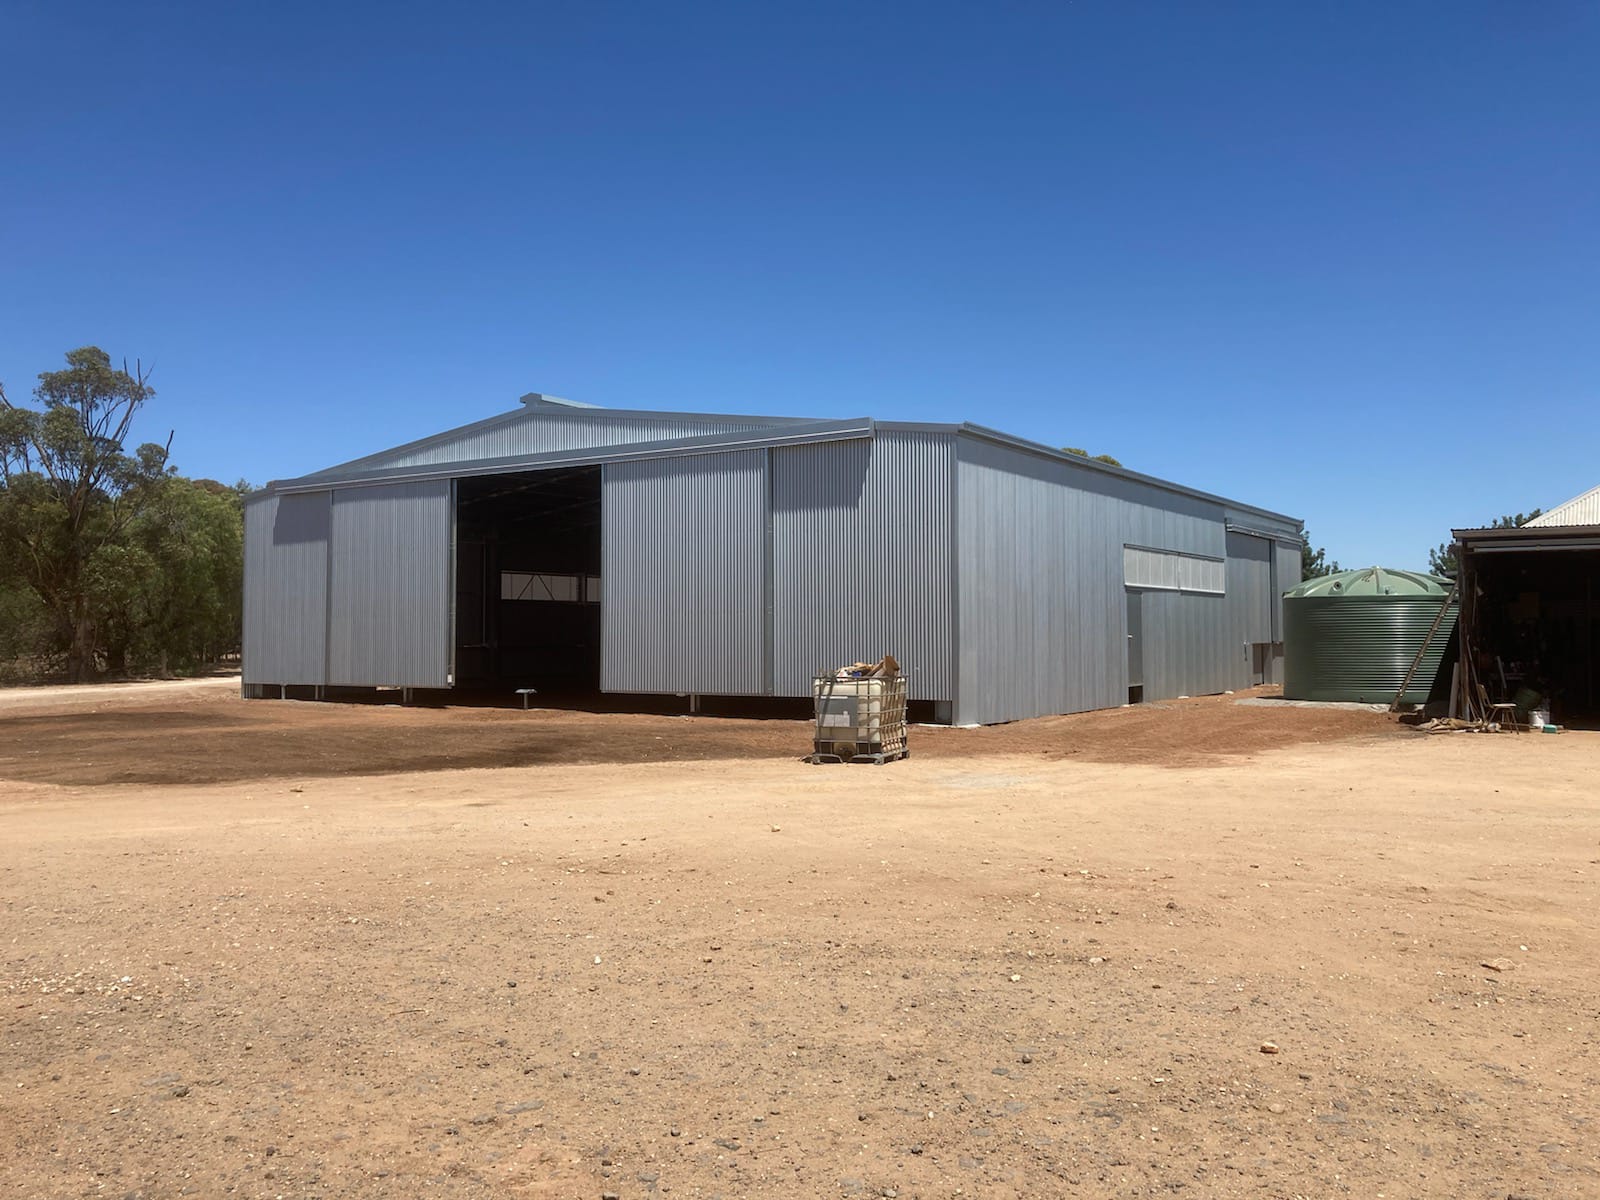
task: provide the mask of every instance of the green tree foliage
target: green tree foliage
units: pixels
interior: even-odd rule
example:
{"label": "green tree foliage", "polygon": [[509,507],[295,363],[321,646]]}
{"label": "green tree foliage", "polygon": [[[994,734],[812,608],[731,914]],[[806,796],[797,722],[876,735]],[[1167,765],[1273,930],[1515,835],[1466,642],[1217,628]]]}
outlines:
{"label": "green tree foliage", "polygon": [[1327,558],[1325,548],[1312,549],[1309,530],[1302,530],[1302,581],[1337,573],[1341,568],[1339,562]]}
{"label": "green tree foliage", "polygon": [[47,645],[53,626],[48,612],[33,591],[22,585],[11,581],[8,573],[0,570],[0,683],[23,681],[37,674],[37,661],[40,648]]}
{"label": "green tree foliage", "polygon": [[242,488],[182,478],[167,463],[168,447],[146,443],[130,454],[124,449],[135,414],[154,393],[143,369],[114,368],[105,352],[88,346],[67,354],[67,370],[43,373],[34,394],[38,409],[13,405],[0,388],[0,662],[39,661],[63,655],[67,678],[82,681],[102,669],[113,671],[192,669],[238,646],[242,582]]}
{"label": "green tree foliage", "polygon": [[1094,460],[1114,466],[1120,467],[1124,466],[1119,460],[1108,454],[1102,454],[1090,456],[1085,449],[1074,447],[1062,447],[1063,452]]}
{"label": "green tree foliage", "polygon": [[242,596],[242,493],[215,482],[170,476],[159,483],[152,501],[129,527],[128,536],[116,545],[103,548],[89,565],[96,618],[107,669],[120,674],[133,664],[165,674],[174,669],[192,670],[239,646]]}
{"label": "green tree foliage", "polygon": [[[1432,574],[1456,578],[1459,567],[1454,541],[1442,543],[1429,551],[1429,570]],[[1542,509],[1536,508],[1530,512],[1505,515],[1497,518],[1486,528],[1519,528],[1542,514]]]}

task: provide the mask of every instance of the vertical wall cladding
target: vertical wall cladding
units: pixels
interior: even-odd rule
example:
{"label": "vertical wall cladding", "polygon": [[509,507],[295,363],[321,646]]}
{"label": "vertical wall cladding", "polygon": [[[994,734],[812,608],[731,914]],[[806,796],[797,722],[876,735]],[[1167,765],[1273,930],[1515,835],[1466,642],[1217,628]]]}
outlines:
{"label": "vertical wall cladding", "polygon": [[958,472],[958,656],[957,721],[986,723],[1110,706],[1126,700],[1126,612],[1122,578],[1123,521],[1115,499],[1071,486],[1068,466],[977,439],[961,438]]}
{"label": "vertical wall cladding", "polygon": [[1146,674],[1145,698],[1149,700],[1216,693],[1245,683],[1250,662],[1232,636],[1226,597],[1193,593],[1145,592]]}
{"label": "vertical wall cladding", "polygon": [[243,682],[249,684],[319,685],[326,682],[326,616],[330,519],[329,492],[260,496],[245,506],[245,542]]}
{"label": "vertical wall cladding", "polygon": [[1228,560],[1227,567],[1228,583],[1227,592],[1228,630],[1235,667],[1224,684],[1227,688],[1245,687],[1275,681],[1273,643],[1277,641],[1273,611],[1274,542],[1269,538],[1231,531],[1227,533]]}
{"label": "vertical wall cladding", "polygon": [[713,695],[761,694],[767,690],[767,483],[765,451],[753,450],[608,464],[604,470],[602,518],[603,649],[601,683],[604,691],[690,693]]}
{"label": "vertical wall cladding", "polygon": [[815,674],[842,664],[893,654],[907,673],[910,699],[950,701],[954,693],[954,576],[953,547],[955,438],[948,433],[885,432],[868,439],[772,449],[773,677],[776,695],[809,696]]}
{"label": "vertical wall cladding", "polygon": [[1275,575],[1273,604],[1274,642],[1283,643],[1282,597],[1284,593],[1302,583],[1303,557],[1300,545],[1275,540],[1274,547],[1277,570]]}
{"label": "vertical wall cladding", "polygon": [[453,490],[447,480],[335,490],[333,494],[331,575],[328,611],[328,682],[333,685],[443,687],[451,683]]}
{"label": "vertical wall cladding", "polygon": [[[1124,545],[1221,558],[1226,554],[1224,515],[1220,505],[1148,484],[971,437],[959,438],[958,497],[959,656],[956,719],[961,722],[993,722],[1121,705],[1127,698],[1127,602],[1123,576]],[[1218,689],[1227,673],[1224,596],[1144,591],[1141,595],[1144,640],[1143,661],[1147,699]]]}
{"label": "vertical wall cladding", "polygon": [[1269,539],[1230,531],[1227,535],[1227,588],[1232,632],[1241,643],[1269,643],[1274,641],[1272,611],[1273,544]]}
{"label": "vertical wall cladding", "polygon": [[1300,544],[1275,539],[1273,543],[1274,566],[1271,597],[1272,649],[1271,673],[1268,682],[1281,684],[1285,681],[1284,662],[1283,593],[1301,583],[1302,555]]}

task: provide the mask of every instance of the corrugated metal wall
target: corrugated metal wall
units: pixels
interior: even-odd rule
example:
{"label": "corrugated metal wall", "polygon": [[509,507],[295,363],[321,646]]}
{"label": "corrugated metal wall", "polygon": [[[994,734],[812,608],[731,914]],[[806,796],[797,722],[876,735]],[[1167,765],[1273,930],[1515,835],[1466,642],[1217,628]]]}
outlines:
{"label": "corrugated metal wall", "polygon": [[809,695],[816,672],[893,653],[908,674],[908,696],[921,700],[952,700],[954,680],[954,576],[953,547],[955,439],[952,435],[895,432],[872,439],[772,449],[774,691],[780,695]]}
{"label": "corrugated metal wall", "polygon": [[1282,684],[1286,680],[1284,620],[1283,615],[1283,594],[1301,582],[1303,564],[1301,544],[1274,540],[1274,555],[1275,567],[1271,613],[1273,625],[1274,656],[1270,682]]}
{"label": "corrugated metal wall", "polygon": [[1187,695],[1204,695],[1244,686],[1248,678],[1249,660],[1232,636],[1226,596],[1191,593],[1147,592],[1140,595],[1144,607],[1145,659],[1144,699],[1155,700]]}
{"label": "corrugated metal wall", "polygon": [[[1279,592],[1299,578],[1299,547],[1226,529],[1228,515],[1214,502],[964,434],[886,430],[875,438],[609,464],[603,473],[603,688],[610,691],[807,695],[817,669],[893,652],[907,669],[914,699],[953,700],[956,720],[990,722],[1120,705],[1127,697],[1126,545],[1225,559],[1226,596],[1138,590],[1146,699],[1248,686],[1264,670],[1281,679]],[[245,682],[446,687],[451,666],[452,484],[433,481],[261,498],[247,506]],[[566,419],[539,416],[546,429]]]}
{"label": "corrugated metal wall", "polygon": [[1283,641],[1282,606],[1282,595],[1302,583],[1303,557],[1301,547],[1276,540],[1274,546],[1277,568],[1275,586],[1276,590],[1274,616],[1275,641]]}
{"label": "corrugated metal wall", "polygon": [[606,465],[603,478],[603,644],[601,686],[604,691],[721,694],[759,694],[766,691],[768,634],[766,451],[753,450]]}
{"label": "corrugated metal wall", "polygon": [[771,428],[765,424],[737,419],[694,419],[664,414],[658,418],[606,418],[601,415],[580,416],[539,412],[515,413],[502,422],[493,422],[463,430],[459,435],[429,439],[430,444],[382,453],[358,460],[363,470],[439,464],[484,458],[493,458],[737,432],[748,429]]}
{"label": "corrugated metal wall", "polygon": [[1273,593],[1274,543],[1270,539],[1231,531],[1227,533],[1228,558],[1227,569],[1228,577],[1227,600],[1231,652],[1242,665],[1242,672],[1224,687],[1239,687],[1274,682],[1274,653],[1271,645],[1277,640],[1273,610],[1277,600]]}
{"label": "corrugated metal wall", "polygon": [[[1126,615],[1122,573],[1123,566],[1122,501],[1107,493],[1068,486],[1070,466],[977,439],[959,438],[958,447],[957,508],[958,533],[958,679],[955,716],[958,723],[985,723],[1112,706],[1126,700]],[[1085,470],[1084,483],[1121,482]],[[1137,539],[1142,545],[1163,546],[1160,536]],[[1171,547],[1205,551],[1202,544]]]}
{"label": "corrugated metal wall", "polygon": [[329,492],[259,497],[245,504],[245,541],[243,676],[244,684],[321,684],[326,682],[326,618],[330,508]]}
{"label": "corrugated metal wall", "polygon": [[1255,546],[1231,545],[1221,504],[965,436],[959,440],[958,496],[959,664],[956,717],[959,722],[991,722],[1121,705],[1127,698],[1127,592],[1123,573],[1125,545],[1222,558],[1233,549],[1250,550],[1246,565],[1227,562],[1227,595],[1179,591],[1136,591],[1142,619],[1144,698],[1205,694],[1250,685],[1256,664],[1244,647],[1243,633],[1270,629],[1272,606],[1270,568]]}
{"label": "corrugated metal wall", "polygon": [[328,610],[328,683],[333,685],[448,687],[452,656],[451,592],[453,584],[453,487],[448,480],[334,490],[332,508],[332,561]]}

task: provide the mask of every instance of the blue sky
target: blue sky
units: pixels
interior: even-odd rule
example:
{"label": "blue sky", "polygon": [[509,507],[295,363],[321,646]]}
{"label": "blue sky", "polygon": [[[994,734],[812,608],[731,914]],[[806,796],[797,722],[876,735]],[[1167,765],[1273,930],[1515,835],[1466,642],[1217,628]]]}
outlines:
{"label": "blue sky", "polygon": [[1563,500],[1600,481],[1600,5],[1559,0],[1432,3],[651,4],[100,5],[10,0],[0,18],[0,378],[17,399],[71,347],[91,343],[156,367],[145,437],[175,429],[174,459],[186,473],[258,482],[293,475],[509,408],[529,389],[611,406],[974,421],[1040,440],[1111,452],[1133,468],[1297,515],[1344,565],[1419,566],[1450,527]]}

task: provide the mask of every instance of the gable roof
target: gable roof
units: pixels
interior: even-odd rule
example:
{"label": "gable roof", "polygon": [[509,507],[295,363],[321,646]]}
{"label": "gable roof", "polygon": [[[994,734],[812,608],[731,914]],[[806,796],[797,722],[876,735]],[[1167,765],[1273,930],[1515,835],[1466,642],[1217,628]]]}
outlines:
{"label": "gable roof", "polygon": [[[877,437],[881,433],[925,433],[974,438],[1082,469],[1141,483],[1222,506],[1230,529],[1296,542],[1302,523],[1296,518],[969,423],[884,422],[865,417],[843,420],[597,408],[530,392],[521,408],[295,478],[270,481],[261,494],[320,491],[328,488],[501,473]],[[1264,530],[1246,523],[1255,517],[1268,518],[1273,528]]]}
{"label": "gable roof", "polygon": [[1596,487],[1527,522],[1525,527],[1529,526],[1541,528],[1600,525],[1600,487]]}
{"label": "gable roof", "polygon": [[313,472],[302,478],[338,480],[388,470],[551,453],[555,451],[662,441],[808,424],[805,418],[607,409],[532,393],[522,398],[523,407],[463,425]]}

